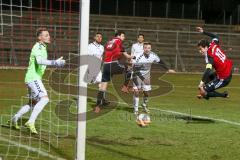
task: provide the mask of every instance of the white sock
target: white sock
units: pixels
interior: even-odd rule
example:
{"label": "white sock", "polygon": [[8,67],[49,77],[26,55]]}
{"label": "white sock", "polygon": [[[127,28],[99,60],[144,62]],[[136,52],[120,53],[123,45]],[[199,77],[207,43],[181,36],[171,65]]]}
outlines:
{"label": "white sock", "polygon": [[21,116],[23,115],[29,111],[30,110],[30,106],[29,105],[26,105],[22,106],[20,110],[13,116],[12,121],[17,122],[19,118],[23,117]]}
{"label": "white sock", "polygon": [[138,111],[139,99],[139,97],[136,97],[134,94],[133,96],[133,101],[134,111]]}
{"label": "white sock", "polygon": [[38,101],[38,102],[34,107],[30,117],[27,123],[35,123],[35,121],[37,117],[43,109],[47,104],[49,101],[50,100],[46,97],[44,97],[39,100],[41,101]]}

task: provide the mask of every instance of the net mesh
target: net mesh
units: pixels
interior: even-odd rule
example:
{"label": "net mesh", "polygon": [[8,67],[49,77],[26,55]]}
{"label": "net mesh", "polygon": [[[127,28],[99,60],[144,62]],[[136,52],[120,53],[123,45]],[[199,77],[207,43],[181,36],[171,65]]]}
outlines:
{"label": "net mesh", "polygon": [[[76,112],[76,85],[77,73],[73,67],[76,67],[76,61],[72,62],[70,58],[77,54],[78,50],[78,14],[72,10],[72,6],[79,6],[78,1],[69,0],[65,1],[61,0],[42,0],[38,1],[26,0],[11,1],[0,0],[1,9],[0,12],[1,27],[0,36],[0,60],[1,66],[7,69],[3,70],[2,74],[4,78],[0,79],[1,87],[1,103],[2,105],[0,118],[2,127],[0,127],[0,158],[7,159],[74,159],[75,150]],[[36,29],[39,27],[46,27],[49,31],[51,38],[51,43],[48,47],[48,59],[56,59],[62,56],[67,60],[67,65],[63,68],[48,68],[43,80],[44,85],[47,90],[50,101],[38,117],[35,124],[39,135],[30,134],[28,129],[23,126],[28,119],[31,112],[24,115],[19,122],[20,130],[9,129],[7,122],[20,108],[28,102],[27,91],[24,82],[25,70],[28,64],[28,61],[32,47],[36,41]]]}

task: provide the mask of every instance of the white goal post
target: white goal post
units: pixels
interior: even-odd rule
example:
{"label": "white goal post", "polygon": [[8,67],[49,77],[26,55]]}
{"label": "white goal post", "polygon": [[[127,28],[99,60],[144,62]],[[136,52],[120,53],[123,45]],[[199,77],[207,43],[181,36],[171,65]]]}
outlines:
{"label": "white goal post", "polygon": [[86,73],[87,67],[86,65],[82,65],[84,60],[80,57],[87,54],[88,45],[89,37],[89,16],[90,4],[90,0],[80,0],[79,7],[79,53],[80,61],[78,75],[79,73],[78,84],[79,88],[78,95],[78,109],[77,130],[77,143],[76,148],[77,152],[76,157],[77,160],[85,160],[85,155],[86,135],[86,120],[87,100],[87,83],[83,80],[84,78],[84,74]]}

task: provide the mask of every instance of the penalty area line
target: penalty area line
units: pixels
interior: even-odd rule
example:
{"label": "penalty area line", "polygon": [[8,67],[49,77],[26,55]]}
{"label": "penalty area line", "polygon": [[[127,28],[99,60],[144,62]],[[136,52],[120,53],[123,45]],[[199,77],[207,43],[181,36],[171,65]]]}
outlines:
{"label": "penalty area line", "polygon": [[[205,116],[201,116],[189,114],[175,111],[171,110],[167,110],[156,108],[149,107],[150,110],[155,110],[167,113],[169,113],[177,115],[186,116],[194,118],[198,118],[203,119],[215,121],[229,124],[233,125],[240,126],[240,123],[238,122],[231,121],[223,119],[213,118]],[[124,102],[121,102],[109,101],[112,102],[118,103],[124,105],[130,105]]]}
{"label": "penalty area line", "polygon": [[0,141],[9,143],[16,146],[17,147],[25,149],[29,151],[37,153],[42,156],[50,158],[56,160],[66,160],[66,159],[55,156],[48,153],[40,150],[37,148],[32,147],[18,143],[14,141],[12,141],[3,137],[0,136]]}
{"label": "penalty area line", "polygon": [[169,110],[165,110],[157,108],[151,108],[149,109],[157,110],[162,112],[174,114],[178,115],[187,116],[194,118],[206,119],[220,122],[226,123],[228,124],[240,126],[240,123],[236,122],[223,119],[211,118],[212,117],[203,116],[193,115],[180,112]]}

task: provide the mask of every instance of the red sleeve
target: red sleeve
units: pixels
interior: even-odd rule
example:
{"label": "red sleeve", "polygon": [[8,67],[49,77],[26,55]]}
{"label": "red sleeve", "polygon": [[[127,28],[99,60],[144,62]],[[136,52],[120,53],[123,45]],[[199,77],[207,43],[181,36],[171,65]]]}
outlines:
{"label": "red sleeve", "polygon": [[213,42],[211,42],[209,47],[207,51],[208,56],[213,57],[214,55],[214,53],[216,49],[216,47],[219,47]]}
{"label": "red sleeve", "polygon": [[124,49],[123,44],[122,46],[122,42],[123,41],[120,40],[116,41],[116,43],[117,47],[115,48],[117,48],[114,56],[114,59],[119,59],[121,56]]}

